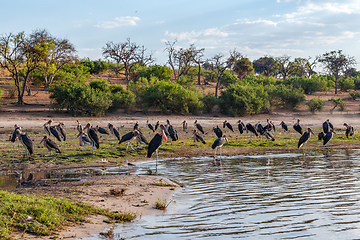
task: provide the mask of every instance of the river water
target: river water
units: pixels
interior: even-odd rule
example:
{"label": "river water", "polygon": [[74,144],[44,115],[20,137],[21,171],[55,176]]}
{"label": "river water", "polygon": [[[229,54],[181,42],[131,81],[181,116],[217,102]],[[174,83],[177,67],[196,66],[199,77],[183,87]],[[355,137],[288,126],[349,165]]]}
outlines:
{"label": "river water", "polygon": [[[133,223],[119,224],[114,228],[115,239],[230,239],[360,239],[360,165],[359,156],[360,150],[356,149],[348,150],[325,150],[317,152],[308,152],[305,157],[300,153],[271,154],[251,156],[224,157],[220,163],[210,158],[177,159],[159,161],[158,174],[184,184],[185,188],[175,193],[171,198],[176,202],[170,204],[166,212],[160,211],[158,215],[138,217]],[[154,161],[140,164],[135,174],[144,174],[155,167]],[[99,239],[97,236],[86,239]]]}

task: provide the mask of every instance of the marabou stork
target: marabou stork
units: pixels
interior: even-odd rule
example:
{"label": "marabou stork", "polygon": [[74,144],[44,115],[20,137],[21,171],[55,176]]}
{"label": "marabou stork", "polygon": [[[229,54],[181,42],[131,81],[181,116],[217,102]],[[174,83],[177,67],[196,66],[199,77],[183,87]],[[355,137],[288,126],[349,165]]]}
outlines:
{"label": "marabou stork", "polygon": [[237,124],[238,122],[238,129],[241,135],[242,133],[243,135],[244,130],[246,130],[246,126],[245,125],[242,121],[243,120],[238,120]]}
{"label": "marabou stork", "polygon": [[330,130],[334,130],[333,126],[330,122],[328,118],[322,125],[323,129],[323,131],[326,135],[329,131],[330,133]]}
{"label": "marabou stork", "polygon": [[261,135],[263,135],[265,131],[265,130],[261,123],[260,124],[260,120],[259,122],[255,124],[255,128],[257,132]]}
{"label": "marabou stork", "polygon": [[147,123],[147,126],[150,130],[149,134],[151,134],[151,130],[153,132],[155,132],[155,130],[153,126],[152,127],[152,123],[151,125],[147,119],[146,125]]}
{"label": "marabou stork", "polygon": [[225,140],[228,144],[229,143],[228,140],[224,134],[222,137],[216,139],[213,144],[212,147],[212,149],[215,149],[214,157],[216,160],[216,151],[218,147],[220,150],[220,159],[221,157],[221,149],[223,145],[225,142]]}
{"label": "marabou stork", "polygon": [[14,126],[15,128],[12,135],[10,139],[10,141],[14,143],[14,148],[15,146],[15,142],[17,138],[18,140],[18,147],[19,145],[19,141],[20,141],[18,137],[17,136],[17,131],[15,130],[20,129],[21,131],[21,127],[19,127],[16,123]]}
{"label": "marabou stork", "polygon": [[46,133],[50,136],[50,135],[53,136],[55,143],[57,138],[58,141],[61,141],[60,134],[57,130],[56,127],[52,126],[51,127],[52,122],[51,118],[49,121],[44,124],[44,128]]}
{"label": "marabou stork", "polygon": [[146,139],[145,135],[140,132],[138,132],[138,136],[137,134],[136,139],[137,143],[144,144],[148,145],[149,144],[147,139]]}
{"label": "marabou stork", "polygon": [[218,138],[223,136],[223,132],[222,131],[217,124],[216,129],[214,126],[213,129],[214,132]]}
{"label": "marabou stork", "polygon": [[293,126],[294,130],[302,135],[303,134],[302,129],[302,128],[299,123],[300,123],[300,119],[297,119],[297,121]]}
{"label": "marabou stork", "polygon": [[345,128],[346,126],[346,130],[345,134],[348,139],[350,135],[351,139],[352,138],[354,133],[354,128],[346,123],[344,123]]}
{"label": "marabou stork", "polygon": [[136,151],[133,147],[131,143],[132,140],[136,138],[139,134],[140,133],[136,130],[133,131],[128,133],[122,136],[119,142],[119,144],[124,143],[122,142],[126,142],[128,143],[126,149],[127,152],[128,148],[129,144],[131,148],[135,151]]}
{"label": "marabou stork", "polygon": [[267,131],[271,131],[274,130],[275,132],[275,126],[272,121],[271,122],[268,118],[267,121],[267,123],[264,127],[264,129],[269,130]]}
{"label": "marabou stork", "polygon": [[303,154],[305,151],[305,145],[310,138],[311,137],[311,133],[314,134],[312,130],[309,128],[308,127],[307,132],[306,130],[300,138],[298,142],[298,147],[299,149],[302,145],[303,147]]}
{"label": "marabou stork", "polygon": [[274,141],[275,141],[275,138],[274,137],[269,130],[265,129],[264,134],[268,142],[269,140]]}
{"label": "marabou stork", "polygon": [[323,145],[326,145],[327,143],[327,147],[329,147],[329,143],[335,133],[331,128],[330,131],[326,133],[326,134],[323,139]]}
{"label": "marabou stork", "polygon": [[185,119],[182,123],[182,127],[183,131],[187,133],[187,123]]}
{"label": "marabou stork", "polygon": [[158,150],[160,147],[164,139],[166,142],[167,138],[164,131],[164,126],[162,125],[160,125],[161,133],[157,133],[152,139],[149,144],[148,147],[147,157],[150,158],[155,151],[156,153],[156,171],[157,173],[157,168],[158,154]]}
{"label": "marabou stork", "polygon": [[120,135],[118,131],[113,125],[114,124],[108,123],[108,127],[112,135],[113,134],[115,137],[115,142],[116,140],[120,141]]}
{"label": "marabou stork", "polygon": [[223,126],[224,128],[227,127],[229,129],[233,132],[234,132],[232,125],[226,120],[223,122]]}
{"label": "marabou stork", "polygon": [[320,141],[321,139],[322,141],[325,135],[324,132],[320,132],[318,135],[318,140]]}
{"label": "marabou stork", "polygon": [[60,124],[56,125],[56,129],[58,132],[63,141],[67,140],[66,139],[66,132],[64,128],[64,123],[58,123]]}
{"label": "marabou stork", "polygon": [[[92,141],[92,150],[96,147],[97,150],[99,147],[99,139],[95,129],[92,127],[90,123],[87,123],[87,124],[84,129],[84,130],[87,129],[87,134]],[[92,151],[92,153],[95,152],[93,151]]]}
{"label": "marabou stork", "polygon": [[109,133],[105,128],[99,127],[98,124],[95,128],[97,132],[100,132],[98,133],[109,135]]}
{"label": "marabou stork", "polygon": [[28,160],[30,157],[29,155],[33,154],[34,150],[33,149],[33,143],[29,136],[25,133],[21,132],[21,130],[19,129],[17,129],[16,132],[18,138],[22,144],[25,148],[25,156]]}
{"label": "marabou stork", "polygon": [[250,131],[250,143],[251,141],[252,133],[256,135],[257,137],[258,135],[257,131],[256,131],[254,126],[252,124],[248,123],[247,125],[246,123],[246,130],[249,131]]}
{"label": "marabou stork", "polygon": [[193,133],[194,142],[198,142],[198,147],[200,144],[200,142],[204,144],[206,144],[205,140],[203,138],[198,132],[198,130],[194,130]]}
{"label": "marabou stork", "polygon": [[158,128],[160,124],[159,125],[159,121],[157,121],[154,128],[155,130],[155,132]]}
{"label": "marabou stork", "polygon": [[136,130],[139,130],[139,124],[137,120],[133,128],[134,132]]}
{"label": "marabou stork", "polygon": [[78,120],[76,120],[77,122],[77,129],[80,134],[83,130],[83,127],[82,126]]}
{"label": "marabou stork", "polygon": [[172,146],[172,141],[176,141],[180,138],[178,138],[177,130],[171,125],[168,126],[168,132],[170,137],[171,143]]}
{"label": "marabou stork", "polygon": [[77,137],[79,137],[79,145],[84,147],[85,149],[86,145],[86,144],[93,145],[93,142],[92,141],[86,133],[85,134],[83,130],[81,130],[81,133],[80,131]]}
{"label": "marabou stork", "polygon": [[285,130],[283,131],[288,131],[288,126],[287,125],[283,120],[280,124],[282,128],[283,129]]}
{"label": "marabou stork", "polygon": [[197,129],[203,134],[204,134],[204,132],[203,128],[197,121],[196,119],[194,123],[194,124]]}
{"label": "marabou stork", "polygon": [[47,135],[45,135],[39,144],[44,143],[44,145],[49,151],[49,156],[50,156],[54,155],[52,153],[53,150],[57,152],[57,153],[61,153],[60,149],[56,143],[50,139],[49,139]]}

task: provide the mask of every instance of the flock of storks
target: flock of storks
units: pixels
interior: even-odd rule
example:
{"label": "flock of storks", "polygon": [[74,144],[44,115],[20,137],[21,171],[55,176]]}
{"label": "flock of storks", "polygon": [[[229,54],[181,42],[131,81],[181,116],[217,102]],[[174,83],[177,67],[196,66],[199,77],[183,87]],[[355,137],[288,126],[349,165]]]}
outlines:
{"label": "flock of storks", "polygon": [[[158,131],[149,143],[140,127],[138,122],[135,123],[133,130],[120,137],[120,133],[112,123],[108,124],[109,131],[104,128],[98,126],[94,127],[89,123],[83,128],[79,121],[77,121],[77,126],[79,142],[79,146],[92,145],[92,153],[100,147],[99,138],[98,134],[112,134],[119,143],[127,143],[126,152],[129,146],[135,151],[131,143],[135,138],[138,143],[148,145],[147,150],[147,157],[151,157],[154,152],[156,152],[156,165],[157,167],[158,150],[162,143],[168,139],[172,142],[179,139],[177,131],[167,119],[165,124],[160,124],[158,120],[155,125],[150,124],[147,120],[146,125],[151,133]],[[52,155],[52,151],[62,153],[56,141],[66,141],[66,132],[64,128],[64,124],[60,123],[54,126],[52,125],[53,121],[49,120],[43,126],[46,133],[41,142],[49,151],[49,155]],[[275,124],[267,118],[267,123],[263,125],[259,122],[254,125],[250,123],[244,124],[241,120],[237,121],[239,134],[243,134],[245,132],[250,133],[250,142],[253,135],[261,137],[263,136],[268,140],[274,141]],[[234,129],[228,121],[223,121],[223,130],[218,125],[212,129],[217,137],[211,148],[215,150],[214,157],[216,160],[216,151],[219,147],[221,157],[221,148],[225,142],[229,142],[223,131],[235,132]],[[27,133],[22,132],[19,126],[15,124],[15,129],[9,141],[14,142],[18,139],[26,149],[25,155],[28,159],[34,151],[33,142]],[[322,125],[322,132],[318,134],[318,139],[323,141],[323,145],[329,144],[335,133],[334,128],[328,118]],[[304,133],[299,120],[299,118],[292,128],[301,135],[298,144],[298,148],[302,147],[305,152],[305,144],[310,138],[313,132],[309,127]],[[193,136],[194,142],[206,144],[204,137],[205,133],[203,128],[200,123],[196,120],[194,124]],[[345,134],[347,138],[352,137],[354,133],[354,128],[346,123],[343,124],[346,128]],[[188,126],[186,121],[182,121],[182,128],[184,132],[188,133]],[[285,131],[289,130],[287,125],[283,120],[280,124],[281,128]]]}

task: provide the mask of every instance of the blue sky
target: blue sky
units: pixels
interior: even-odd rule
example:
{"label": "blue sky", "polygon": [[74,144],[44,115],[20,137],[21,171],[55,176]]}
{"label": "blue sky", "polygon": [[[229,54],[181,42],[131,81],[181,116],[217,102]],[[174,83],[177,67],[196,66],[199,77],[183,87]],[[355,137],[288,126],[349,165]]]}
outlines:
{"label": "blue sky", "polygon": [[122,1],[108,0],[96,1],[64,0],[60,1],[44,0],[16,0],[14,1],[3,1],[2,5],[0,34],[24,32],[29,34],[36,29],[45,29],[55,37],[66,38],[75,45],[79,57],[83,58],[88,57],[95,60],[102,58],[101,49],[108,41],[123,42],[128,38],[140,45],[144,45],[149,51],[154,51],[154,56],[158,64],[165,64],[167,56],[164,51],[166,41],[178,40],[176,46],[186,48],[193,44],[198,48],[205,48],[205,57],[209,58],[219,53],[228,56],[230,50],[236,49],[252,61],[266,55],[277,57],[285,54],[293,57],[314,57],[329,51],[341,49],[347,55],[354,56],[358,63],[356,67],[360,71],[360,0],[344,0],[340,1],[320,0],[270,0],[194,1],[185,0],[181,1],[145,0]]}

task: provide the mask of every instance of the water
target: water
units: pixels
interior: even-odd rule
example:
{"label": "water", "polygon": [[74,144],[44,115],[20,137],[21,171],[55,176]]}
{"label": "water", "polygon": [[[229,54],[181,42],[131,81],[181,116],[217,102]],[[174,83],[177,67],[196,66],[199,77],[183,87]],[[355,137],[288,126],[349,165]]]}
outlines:
{"label": "water", "polygon": [[[360,239],[360,163],[358,157],[360,150],[326,150],[316,153],[311,153],[305,157],[300,154],[270,154],[262,156],[242,156],[223,159],[221,166],[214,163],[211,158],[204,158],[168,160],[161,161],[158,170],[159,174],[185,184],[186,188],[175,193],[172,199],[177,202],[170,204],[166,212],[159,211],[159,215],[151,216],[144,216],[132,223],[119,224],[114,228],[115,239],[123,238],[130,239],[272,239]],[[146,173],[147,169],[154,168],[154,162],[142,163],[137,173]],[[86,239],[99,239],[98,235]]]}

